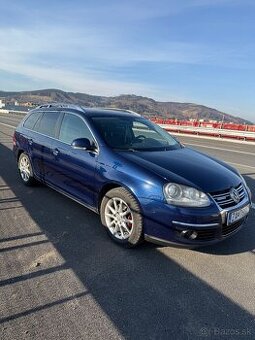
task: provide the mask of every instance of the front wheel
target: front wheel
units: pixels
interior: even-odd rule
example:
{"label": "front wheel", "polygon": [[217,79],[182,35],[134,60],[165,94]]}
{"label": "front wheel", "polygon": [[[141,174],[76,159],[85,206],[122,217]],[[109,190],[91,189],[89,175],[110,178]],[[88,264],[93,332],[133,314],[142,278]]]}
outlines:
{"label": "front wheel", "polygon": [[33,176],[33,172],[30,160],[27,154],[26,153],[22,153],[19,158],[18,163],[18,168],[21,180],[25,185],[30,186],[34,184],[35,182],[35,180]]}
{"label": "front wheel", "polygon": [[107,192],[102,201],[100,209],[100,214],[102,223],[107,229],[109,236],[116,242],[124,246],[133,247],[139,244],[143,239],[143,224],[141,212],[139,205],[137,201],[129,191],[121,187],[115,188]]}

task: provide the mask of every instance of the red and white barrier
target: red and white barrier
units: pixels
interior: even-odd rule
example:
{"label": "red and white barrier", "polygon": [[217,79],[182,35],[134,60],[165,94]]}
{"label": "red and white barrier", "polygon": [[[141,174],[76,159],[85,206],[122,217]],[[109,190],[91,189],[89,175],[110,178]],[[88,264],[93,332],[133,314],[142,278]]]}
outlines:
{"label": "red and white barrier", "polygon": [[205,136],[209,136],[223,138],[239,139],[240,140],[255,141],[255,125],[245,125],[225,123],[218,123],[190,121],[183,121],[160,119],[150,119],[159,125],[163,128],[170,132]]}

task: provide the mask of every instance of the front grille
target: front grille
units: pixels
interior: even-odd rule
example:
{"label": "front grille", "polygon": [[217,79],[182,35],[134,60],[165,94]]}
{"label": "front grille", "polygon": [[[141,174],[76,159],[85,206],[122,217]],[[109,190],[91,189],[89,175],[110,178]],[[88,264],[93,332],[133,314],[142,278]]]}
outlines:
{"label": "front grille", "polygon": [[245,218],[244,218],[240,220],[228,226],[229,225],[223,225],[222,228],[222,237],[225,237],[237,230],[242,224],[244,222]]}
{"label": "front grille", "polygon": [[242,183],[236,187],[235,188],[238,192],[239,193],[240,201],[237,203],[231,198],[230,193],[230,189],[224,191],[212,193],[211,194],[212,197],[221,208],[224,209],[232,207],[236,205],[244,200],[246,196],[246,193],[243,185]]}

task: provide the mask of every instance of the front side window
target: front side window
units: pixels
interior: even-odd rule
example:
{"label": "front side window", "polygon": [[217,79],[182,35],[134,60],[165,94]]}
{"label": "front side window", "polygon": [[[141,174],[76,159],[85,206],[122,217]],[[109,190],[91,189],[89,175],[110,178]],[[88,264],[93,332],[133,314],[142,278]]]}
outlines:
{"label": "front side window", "polygon": [[93,137],[89,129],[83,120],[79,117],[73,114],[70,114],[66,113],[63,119],[60,130],[59,139],[59,140],[68,144],[71,144],[75,139],[82,138],[86,138],[90,140],[91,142],[93,141]]}
{"label": "front side window", "polygon": [[171,135],[155,124],[141,117],[136,117],[132,116],[128,117],[124,116],[101,116],[103,117],[96,116],[91,118],[95,127],[106,143],[109,146],[114,149],[124,150],[151,151],[158,151],[171,150],[181,148],[181,146]]}
{"label": "front side window", "polygon": [[43,134],[51,137],[55,137],[56,125],[60,114],[56,112],[45,112],[40,120],[38,120],[34,127],[35,131],[39,132]]}

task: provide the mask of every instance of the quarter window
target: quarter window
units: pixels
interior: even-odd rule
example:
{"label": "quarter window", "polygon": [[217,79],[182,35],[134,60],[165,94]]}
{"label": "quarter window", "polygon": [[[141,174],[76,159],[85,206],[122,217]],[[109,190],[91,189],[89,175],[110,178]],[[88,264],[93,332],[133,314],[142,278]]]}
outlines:
{"label": "quarter window", "polygon": [[93,137],[89,129],[83,120],[79,117],[75,115],[71,114],[65,114],[65,115],[62,122],[60,130],[59,139],[63,142],[70,144],[72,143],[74,139],[81,138],[86,138],[90,140],[91,142],[93,141]]}
{"label": "quarter window", "polygon": [[29,129],[33,129],[35,125],[42,113],[40,112],[37,112],[33,113],[29,116],[28,117],[25,121],[23,125],[24,127]]}

